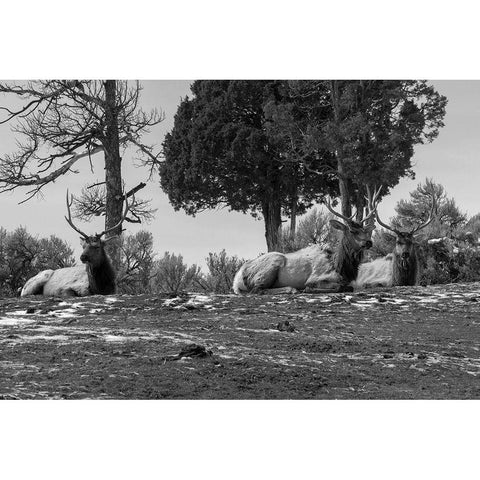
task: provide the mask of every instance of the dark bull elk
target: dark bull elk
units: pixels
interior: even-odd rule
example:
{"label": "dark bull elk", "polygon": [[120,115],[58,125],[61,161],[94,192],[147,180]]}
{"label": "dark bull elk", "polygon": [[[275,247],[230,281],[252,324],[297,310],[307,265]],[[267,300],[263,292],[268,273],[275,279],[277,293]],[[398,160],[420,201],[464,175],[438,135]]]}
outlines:
{"label": "dark bull elk", "polygon": [[393,252],[386,256],[360,265],[357,279],[354,286],[359,288],[401,286],[412,286],[417,284],[419,280],[419,263],[415,239],[416,233],[430,224],[434,218],[435,202],[433,198],[431,209],[427,220],[420,225],[408,231],[402,231],[394,228],[386,224],[381,221],[375,207],[377,223],[395,235],[395,246]]}
{"label": "dark bull elk", "polygon": [[67,192],[67,207],[68,215],[65,219],[71,227],[81,235],[81,242],[83,249],[80,259],[84,265],[43,271],[28,280],[21,291],[21,296],[32,295],[59,296],[85,296],[98,294],[106,295],[115,293],[115,273],[110,260],[105,250],[105,244],[114,237],[103,239],[101,238],[118,228],[125,220],[129,207],[125,196],[125,208],[121,220],[114,226],[105,230],[101,233],[90,236],[81,231],[72,221],[70,209],[74,197],[69,200],[68,191]]}
{"label": "dark bull elk", "polygon": [[[238,294],[247,292],[254,293],[262,292],[271,293],[294,292],[298,290],[304,290],[308,292],[325,292],[352,291],[351,283],[357,276],[359,265],[363,257],[364,251],[372,246],[371,235],[374,228],[370,221],[374,214],[374,210],[369,208],[366,217],[359,223],[335,211],[329,202],[325,205],[334,215],[342,219],[344,223],[334,219],[330,220],[331,227],[342,232],[341,238],[335,251],[328,250],[318,245],[309,246],[296,252],[288,253],[270,252],[243,264],[233,280],[233,291]],[[374,194],[371,204],[376,204],[376,199],[381,189]]]}

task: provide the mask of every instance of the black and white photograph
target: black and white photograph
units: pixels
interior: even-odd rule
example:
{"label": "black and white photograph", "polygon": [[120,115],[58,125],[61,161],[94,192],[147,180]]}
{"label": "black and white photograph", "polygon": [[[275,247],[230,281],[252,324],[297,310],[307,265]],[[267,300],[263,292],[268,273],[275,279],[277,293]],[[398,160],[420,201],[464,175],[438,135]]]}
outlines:
{"label": "black and white photograph", "polygon": [[[88,1],[89,12],[73,10],[71,26],[59,6],[41,30],[34,17],[46,12],[35,5],[24,23],[29,35],[5,54],[7,67],[0,72],[0,417],[6,428],[0,451],[7,452],[8,478],[152,478],[312,478],[404,478],[413,468],[423,478],[470,478],[475,443],[468,435],[479,426],[480,360],[480,72],[470,70],[475,37],[470,16],[456,47],[446,33],[453,21],[469,15],[418,7],[420,11],[376,11],[381,2],[321,8],[310,12],[311,2],[265,6],[251,2],[226,9],[217,1],[153,10],[124,3],[117,5],[118,21],[111,32],[100,28],[113,12]],[[29,461],[12,447],[25,440]],[[58,453],[46,453],[50,442],[59,443]],[[79,452],[86,461],[71,467]]]}
{"label": "black and white photograph", "polygon": [[480,81],[366,80],[198,80],[194,81],[44,80],[0,82],[2,153],[0,160],[0,188],[2,197],[1,260],[2,313],[1,317],[2,363],[1,395],[8,399],[479,399],[480,338],[480,217],[475,188],[479,142],[472,127],[480,124]]}

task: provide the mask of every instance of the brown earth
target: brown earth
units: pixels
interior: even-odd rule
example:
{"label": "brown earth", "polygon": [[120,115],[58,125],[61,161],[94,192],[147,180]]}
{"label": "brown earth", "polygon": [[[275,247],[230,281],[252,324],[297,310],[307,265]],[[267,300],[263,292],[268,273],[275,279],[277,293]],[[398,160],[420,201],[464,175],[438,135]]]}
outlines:
{"label": "brown earth", "polygon": [[404,287],[349,294],[311,295],[191,295],[173,299],[156,296],[98,296],[69,299],[33,297],[0,300],[0,399],[163,399],[480,399],[480,283],[428,287]]}

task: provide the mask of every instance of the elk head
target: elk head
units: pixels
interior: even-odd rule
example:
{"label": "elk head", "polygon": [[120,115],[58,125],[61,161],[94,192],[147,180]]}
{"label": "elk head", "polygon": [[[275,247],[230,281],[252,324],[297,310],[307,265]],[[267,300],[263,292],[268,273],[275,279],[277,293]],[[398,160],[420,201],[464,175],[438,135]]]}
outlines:
{"label": "elk head", "polygon": [[432,197],[432,203],[428,218],[421,224],[408,231],[404,231],[396,229],[380,220],[378,213],[376,211],[376,218],[379,225],[392,232],[395,237],[395,245],[393,253],[400,261],[404,267],[408,264],[409,260],[415,256],[415,235],[416,233],[430,224],[434,218],[434,212],[436,205],[435,197]]}
{"label": "elk head", "polygon": [[103,239],[102,237],[110,233],[119,227],[125,219],[129,210],[129,206],[127,200],[127,195],[125,195],[125,208],[122,217],[118,223],[100,233],[91,236],[86,234],[77,227],[72,221],[70,208],[73,202],[73,195],[71,195],[69,199],[68,189],[67,192],[66,198],[68,217],[65,216],[67,223],[77,232],[81,235],[80,241],[83,250],[80,256],[82,263],[87,264],[93,268],[96,268],[100,266],[104,263],[106,258],[105,245],[107,242],[116,237],[113,236]]}
{"label": "elk head", "polygon": [[374,192],[373,196],[367,187],[369,201],[367,207],[363,220],[359,223],[352,219],[356,217],[356,213],[349,217],[347,217],[338,212],[333,209],[329,200],[327,201],[326,206],[331,213],[342,219],[344,223],[334,219],[330,219],[330,224],[333,228],[343,232],[343,239],[353,251],[358,251],[371,248],[372,246],[371,236],[375,226],[371,220],[373,219],[376,211],[377,203],[377,199],[382,187],[378,187],[380,188]]}

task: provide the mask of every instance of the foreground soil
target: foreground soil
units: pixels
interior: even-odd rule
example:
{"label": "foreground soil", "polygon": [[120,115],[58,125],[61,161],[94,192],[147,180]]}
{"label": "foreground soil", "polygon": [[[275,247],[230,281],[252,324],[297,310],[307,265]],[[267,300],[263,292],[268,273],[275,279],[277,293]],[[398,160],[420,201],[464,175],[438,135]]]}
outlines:
{"label": "foreground soil", "polygon": [[429,287],[405,287],[345,294],[315,295],[189,295],[173,298],[154,296],[98,296],[69,299],[35,297],[0,300],[0,399],[369,399],[480,399],[480,283]]}

